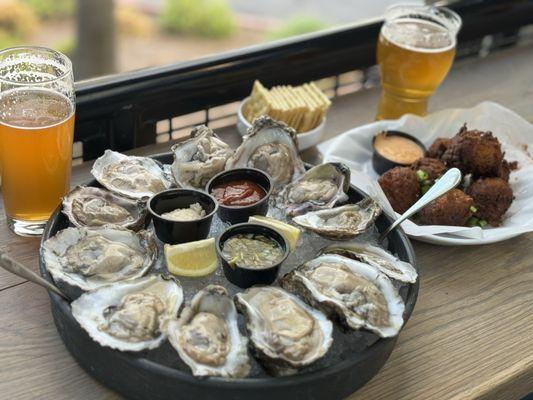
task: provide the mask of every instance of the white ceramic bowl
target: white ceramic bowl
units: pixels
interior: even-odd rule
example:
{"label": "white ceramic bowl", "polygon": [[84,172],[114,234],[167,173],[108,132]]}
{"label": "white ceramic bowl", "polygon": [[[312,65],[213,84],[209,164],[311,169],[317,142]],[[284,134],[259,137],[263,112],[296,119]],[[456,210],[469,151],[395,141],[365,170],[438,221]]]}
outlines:
{"label": "white ceramic bowl", "polygon": [[[298,146],[300,151],[304,150],[316,145],[320,142],[325,127],[326,121],[325,117],[322,122],[316,127],[312,130],[305,132],[299,133],[297,134],[298,142]],[[239,132],[242,136],[246,136],[248,129],[252,126],[245,118],[242,112],[245,105],[250,98],[248,97],[241,102],[238,112],[237,117],[237,128]]]}

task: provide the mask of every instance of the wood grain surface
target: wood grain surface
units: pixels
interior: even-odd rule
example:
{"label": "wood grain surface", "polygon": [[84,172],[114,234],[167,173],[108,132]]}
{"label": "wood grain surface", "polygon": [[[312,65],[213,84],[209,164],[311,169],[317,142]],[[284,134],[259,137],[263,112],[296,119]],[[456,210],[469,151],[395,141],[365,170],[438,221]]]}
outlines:
{"label": "wood grain surface", "polygon": [[[528,234],[505,242],[486,246],[460,247],[444,247],[414,242],[422,284],[414,313],[400,336],[397,346],[382,371],[366,386],[351,396],[349,400],[398,399],[465,399],[494,400],[519,399],[533,390],[533,234]],[[2,271],[0,275],[0,349],[2,356],[0,367],[0,399],[115,399],[120,397],[96,382],[78,366],[65,349],[55,329],[49,307],[48,295],[42,289]],[[468,60],[457,64],[430,103],[431,111],[452,107],[469,107],[486,100],[497,101],[533,122],[533,96],[532,81],[533,50],[531,46],[505,50],[481,59]],[[326,139],[355,126],[372,121],[377,103],[377,89],[337,98],[328,116]],[[0,249],[36,270],[38,263],[38,240],[18,237],[7,230],[5,219],[0,217]],[[90,162],[74,168],[72,185],[89,180]],[[169,143],[134,150],[136,154],[150,154],[169,150]],[[219,133],[234,146],[241,140],[233,127]],[[317,161],[319,156],[315,148],[302,154],[307,161]]]}

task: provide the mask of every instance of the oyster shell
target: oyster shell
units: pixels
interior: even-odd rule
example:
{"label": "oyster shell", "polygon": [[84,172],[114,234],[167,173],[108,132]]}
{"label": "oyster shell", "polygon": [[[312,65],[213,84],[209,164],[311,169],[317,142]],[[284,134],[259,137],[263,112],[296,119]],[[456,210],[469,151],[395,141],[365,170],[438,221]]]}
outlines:
{"label": "oyster shell", "polygon": [[391,278],[401,282],[412,283],[417,282],[418,274],[415,268],[409,263],[401,260],[389,252],[382,248],[368,243],[341,243],[329,246],[322,250],[322,254],[337,254],[363,262],[373,266]]}
{"label": "oyster shell", "polygon": [[157,246],[152,232],[144,230],[134,232],[117,226],[107,225],[99,228],[66,228],[44,242],[41,249],[44,262],[47,269],[55,280],[59,280],[80,288],[85,291],[95,289],[113,282],[136,278],[144,275],[150,268],[157,257]]}
{"label": "oyster shell", "polygon": [[236,295],[235,300],[237,307],[246,317],[249,336],[258,357],[264,364],[266,368],[279,375],[286,375],[296,372],[296,369],[309,365],[325,355],[332,343],[332,324],[322,312],[312,308],[295,296],[278,287],[260,287],[256,286]]}
{"label": "oyster shell", "polygon": [[211,178],[218,173],[224,170],[228,158],[233,154],[233,150],[214,133],[211,129],[204,125],[196,126],[191,132],[190,138],[173,146],[171,150],[174,152],[174,161],[171,167],[172,173],[176,182],[183,187],[191,187],[203,189]]}
{"label": "oyster shell", "polygon": [[336,316],[343,325],[355,330],[363,328],[367,329],[382,337],[389,337],[397,335],[403,324],[404,303],[388,277],[380,272],[373,266],[335,254],[325,254],[302,265],[282,277],[280,281],[282,287],[294,293],[301,295],[309,304],[322,310],[329,315]]}
{"label": "oyster shell", "polygon": [[77,186],[64,197],[62,203],[63,206],[62,211],[69,219],[72,224],[77,227],[96,227],[108,224],[112,224],[135,230],[141,229],[145,223],[147,215],[147,210],[142,202],[118,196],[107,190],[95,187]]}
{"label": "oyster shell", "polygon": [[191,369],[194,376],[219,376],[229,378],[241,378],[247,376],[250,370],[250,362],[247,351],[247,338],[240,334],[237,322],[237,313],[234,305],[225,288],[217,285],[209,285],[194,296],[189,307],[183,310],[179,319],[172,321],[169,325],[169,341],[179,354],[182,359]]}
{"label": "oyster shell", "polygon": [[169,321],[176,316],[183,300],[183,292],[179,283],[173,279],[164,280],[161,276],[151,275],[146,277],[123,282],[114,283],[83,294],[71,304],[73,316],[95,341],[104,346],[123,351],[139,351],[158,347],[167,338],[167,326]]}
{"label": "oyster shell", "polygon": [[330,209],[309,212],[303,215],[297,216],[293,218],[293,222],[302,227],[315,232],[323,236],[335,239],[346,239],[353,238],[367,229],[382,212],[381,208],[375,201],[370,198],[366,198],[355,204],[350,204]]}
{"label": "oyster shell", "polygon": [[156,193],[167,189],[171,187],[173,183],[168,172],[163,169],[155,160],[147,157],[127,156],[123,154],[109,150],[106,150],[104,154],[94,162],[91,173],[100,184],[106,188],[114,192],[127,197],[135,199],[141,199],[149,197]]}
{"label": "oyster shell", "polygon": [[336,203],[345,202],[348,198],[347,194],[350,183],[350,171],[348,167],[341,163],[325,163],[316,166],[308,170],[305,174],[295,181],[287,185],[279,194],[276,200],[278,208],[284,209],[286,214],[289,216],[299,215],[309,211],[332,208]]}
{"label": "oyster shell", "polygon": [[274,191],[277,191],[287,184],[301,175],[306,171],[303,163],[298,154],[298,150],[296,132],[285,124],[274,120],[266,116],[262,116],[255,119],[247,134],[243,139],[242,143],[237,149],[232,157],[228,160],[226,169],[231,169],[241,167],[250,167],[260,169],[270,176],[274,184]]}

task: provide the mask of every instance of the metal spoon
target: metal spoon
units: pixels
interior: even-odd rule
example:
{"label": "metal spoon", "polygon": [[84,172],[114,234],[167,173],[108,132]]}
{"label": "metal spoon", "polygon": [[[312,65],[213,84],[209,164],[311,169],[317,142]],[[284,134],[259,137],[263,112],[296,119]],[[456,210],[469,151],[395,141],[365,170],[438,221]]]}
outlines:
{"label": "metal spoon", "polygon": [[41,286],[50,291],[55,293],[62,297],[66,300],[70,302],[71,300],[68,296],[55,286],[46,280],[44,279],[28,268],[15,260],[3,252],[0,252],[0,266],[6,270],[20,277],[28,280],[36,284]]}
{"label": "metal spoon", "polygon": [[378,243],[381,243],[389,233],[404,221],[419,211],[432,201],[440,197],[455,187],[461,182],[462,176],[460,170],[456,168],[451,168],[439,179],[435,183],[424,195],[383,232],[378,239]]}

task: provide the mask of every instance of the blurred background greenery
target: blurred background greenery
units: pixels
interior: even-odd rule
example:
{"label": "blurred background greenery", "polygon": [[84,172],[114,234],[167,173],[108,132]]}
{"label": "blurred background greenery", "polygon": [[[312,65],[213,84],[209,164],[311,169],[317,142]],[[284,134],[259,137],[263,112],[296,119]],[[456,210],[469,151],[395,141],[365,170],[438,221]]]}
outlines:
{"label": "blurred background greenery", "polygon": [[[0,0],[0,48],[24,44],[40,45],[54,48],[72,57],[78,79],[198,58],[204,55],[321,30],[360,18],[362,10],[369,7],[356,7],[343,0],[109,0]],[[380,4],[379,10],[395,0],[374,0]]]}

